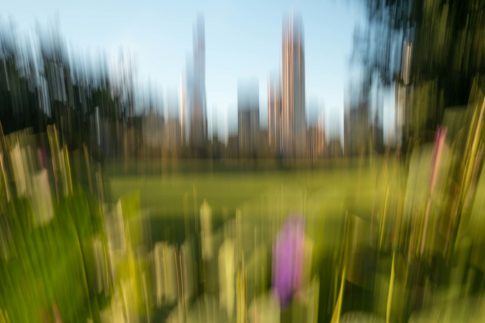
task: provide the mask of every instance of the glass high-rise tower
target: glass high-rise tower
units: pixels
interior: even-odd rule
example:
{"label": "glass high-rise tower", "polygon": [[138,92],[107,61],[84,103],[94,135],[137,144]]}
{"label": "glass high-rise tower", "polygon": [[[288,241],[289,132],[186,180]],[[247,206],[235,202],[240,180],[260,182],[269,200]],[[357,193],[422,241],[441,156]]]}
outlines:
{"label": "glass high-rise tower", "polygon": [[306,127],[305,104],[305,65],[304,54],[303,33],[301,20],[299,17],[292,15],[285,20],[283,28],[282,59],[282,107],[281,124],[282,145],[285,154],[290,155],[302,156],[306,151]]}

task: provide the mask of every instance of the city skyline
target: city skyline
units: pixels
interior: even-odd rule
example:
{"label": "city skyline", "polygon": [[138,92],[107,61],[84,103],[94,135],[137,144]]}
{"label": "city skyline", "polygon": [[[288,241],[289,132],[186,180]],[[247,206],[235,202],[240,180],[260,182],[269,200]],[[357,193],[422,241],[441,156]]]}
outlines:
{"label": "city skyline", "polygon": [[[100,10],[87,10],[89,3],[68,8],[60,4],[48,2],[39,6],[26,1],[6,5],[5,15],[0,16],[3,26],[9,21],[13,21],[19,33],[28,35],[33,32],[31,27],[36,21],[44,28],[57,23],[61,34],[66,40],[72,52],[92,54],[101,51],[105,54],[110,64],[118,60],[120,50],[134,54],[139,86],[146,87],[147,83],[166,101],[172,92],[178,93],[182,77],[188,70],[187,61],[192,49],[192,28],[199,13],[205,17],[207,112],[208,124],[222,132],[233,132],[237,130],[237,85],[239,79],[252,78],[259,79],[260,107],[265,107],[267,103],[267,88],[270,76],[280,69],[281,62],[281,29],[283,17],[293,11],[301,15],[305,31],[306,61],[308,68],[306,79],[307,118],[316,121],[324,109],[337,116],[342,114],[348,64],[352,43],[352,37],[359,13],[349,6],[331,1],[296,4],[291,1],[259,3],[221,5],[218,1],[212,1],[207,5],[190,5],[192,1],[186,1],[187,7],[164,4],[151,4],[131,15],[130,5],[122,2],[112,8],[113,3],[93,6]],[[119,18],[106,29],[100,22],[113,19],[106,13],[113,9]],[[267,127],[267,108],[260,108],[261,125]],[[228,125],[220,125],[220,115],[227,115]],[[319,24],[323,18],[327,23],[324,28]]]}

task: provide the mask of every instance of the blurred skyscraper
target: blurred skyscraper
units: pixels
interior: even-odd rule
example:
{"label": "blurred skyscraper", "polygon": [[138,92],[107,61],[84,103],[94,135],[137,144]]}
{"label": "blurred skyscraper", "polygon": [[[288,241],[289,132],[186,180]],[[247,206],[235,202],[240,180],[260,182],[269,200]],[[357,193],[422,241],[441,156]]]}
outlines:
{"label": "blurred skyscraper", "polygon": [[308,156],[311,158],[318,158],[322,157],[325,152],[326,141],[325,130],[325,121],[323,113],[318,117],[317,123],[312,125],[310,124],[307,125],[307,138]]}
{"label": "blurred skyscraper", "polygon": [[268,87],[268,142],[272,150],[277,153],[281,153],[281,129],[282,118],[281,82],[279,77],[273,76],[270,80]]}
{"label": "blurred skyscraper", "polygon": [[306,129],[305,106],[305,69],[303,35],[302,24],[299,17],[292,15],[285,20],[283,28],[282,61],[282,135],[284,154],[291,155],[302,156],[306,151]]}
{"label": "blurred skyscraper", "polygon": [[239,141],[238,143],[240,156],[253,156],[257,153],[259,137],[259,93],[257,81],[253,81],[249,82],[240,82],[238,86],[238,135]]}
{"label": "blurred skyscraper", "polygon": [[207,141],[207,127],[206,104],[205,67],[205,42],[204,21],[202,16],[198,16],[196,24],[194,28],[194,38],[192,62],[188,62],[186,78],[183,82],[181,94],[182,95],[179,114],[182,134],[186,137],[184,139],[192,148],[203,148]]}

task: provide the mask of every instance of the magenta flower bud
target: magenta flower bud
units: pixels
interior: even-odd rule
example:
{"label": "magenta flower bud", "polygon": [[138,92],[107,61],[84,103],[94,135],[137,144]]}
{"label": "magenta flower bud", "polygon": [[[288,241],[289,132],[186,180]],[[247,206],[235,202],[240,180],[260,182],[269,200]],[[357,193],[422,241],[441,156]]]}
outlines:
{"label": "magenta flower bud", "polygon": [[273,250],[273,287],[282,306],[288,305],[294,295],[301,287],[303,261],[304,253],[304,219],[299,216],[291,216],[286,221],[278,235]]}

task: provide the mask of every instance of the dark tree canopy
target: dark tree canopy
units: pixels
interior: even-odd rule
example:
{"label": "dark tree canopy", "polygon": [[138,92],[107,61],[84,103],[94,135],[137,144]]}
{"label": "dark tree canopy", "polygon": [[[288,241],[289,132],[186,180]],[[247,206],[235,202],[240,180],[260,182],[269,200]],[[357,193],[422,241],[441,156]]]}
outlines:
{"label": "dark tree canopy", "polygon": [[[432,131],[440,121],[445,107],[464,106],[468,104],[474,81],[483,89],[483,78],[485,71],[485,1],[481,0],[364,0],[367,22],[366,28],[357,35],[355,46],[355,55],[364,67],[368,83],[378,82],[382,86],[386,87],[400,82],[413,87],[416,100],[426,102],[431,110],[425,113],[423,123],[427,130]],[[410,48],[409,80],[404,75],[402,62],[406,46]],[[367,83],[364,88],[371,88]]]}
{"label": "dark tree canopy", "polygon": [[5,134],[31,127],[34,133],[45,131],[47,125],[54,123],[58,127],[62,142],[73,148],[77,148],[84,143],[92,142],[95,134],[92,128],[95,115],[109,122],[125,120],[129,112],[133,110],[133,101],[122,96],[132,98],[131,89],[125,89],[110,78],[105,62],[93,63],[85,58],[72,58],[60,35],[53,32],[38,35],[38,46],[31,42],[20,42],[13,28],[0,29],[0,121]]}

